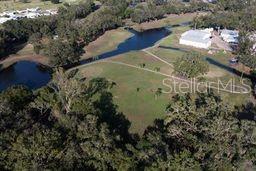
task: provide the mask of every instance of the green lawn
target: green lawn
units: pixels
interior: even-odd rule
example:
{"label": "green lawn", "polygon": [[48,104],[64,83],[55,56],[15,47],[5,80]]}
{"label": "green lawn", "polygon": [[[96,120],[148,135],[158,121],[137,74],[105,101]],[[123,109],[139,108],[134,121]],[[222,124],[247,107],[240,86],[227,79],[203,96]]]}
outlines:
{"label": "green lawn", "polygon": [[[146,71],[117,64],[109,63],[100,63],[82,67],[84,66],[79,67],[79,75],[82,77],[92,78],[97,77],[104,77],[116,83],[116,86],[112,90],[114,97],[114,101],[119,107],[119,111],[123,112],[132,123],[131,131],[138,133],[143,133],[144,129],[149,125],[153,123],[156,118],[163,118],[165,114],[165,108],[170,98],[171,94],[163,94],[158,97],[155,93],[158,88],[167,89],[162,84],[162,80],[167,77],[160,75],[156,74]],[[173,72],[172,70],[168,65],[156,60],[150,56],[143,52],[138,51],[134,51],[120,56],[108,59],[107,61],[123,62],[129,64],[136,66],[139,66],[140,63],[145,63],[145,68],[152,69],[152,70],[156,67],[161,67],[160,72],[167,73]],[[139,91],[136,89],[139,88]]]}

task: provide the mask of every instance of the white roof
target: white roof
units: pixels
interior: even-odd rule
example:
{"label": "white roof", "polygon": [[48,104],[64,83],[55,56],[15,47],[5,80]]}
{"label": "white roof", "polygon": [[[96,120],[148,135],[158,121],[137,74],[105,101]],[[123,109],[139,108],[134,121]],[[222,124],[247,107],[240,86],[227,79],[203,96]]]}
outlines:
{"label": "white roof", "polygon": [[239,31],[233,30],[229,30],[225,29],[221,31],[221,35],[224,36],[231,36],[238,37],[239,35]]}
{"label": "white roof", "polygon": [[206,43],[210,40],[211,34],[207,32],[199,30],[190,30],[186,32],[181,35],[181,39],[191,41],[193,42]]}
{"label": "white roof", "polygon": [[[30,18],[34,18],[44,15],[52,15],[57,14],[57,10],[52,10],[40,11],[42,10],[38,7],[34,8],[32,8],[25,10],[10,11],[6,11],[2,13],[0,13],[0,24],[1,24],[9,20],[17,20],[17,19],[25,17]],[[9,17],[4,17],[7,16]]]}

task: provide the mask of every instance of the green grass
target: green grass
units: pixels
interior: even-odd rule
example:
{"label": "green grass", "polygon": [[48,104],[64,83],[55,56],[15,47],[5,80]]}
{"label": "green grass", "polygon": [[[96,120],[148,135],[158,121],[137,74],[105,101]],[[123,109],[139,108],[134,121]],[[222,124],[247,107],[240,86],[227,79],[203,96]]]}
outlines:
{"label": "green grass", "polygon": [[[226,67],[230,67],[229,64],[229,60],[233,55],[230,53],[225,53],[222,51],[217,52],[213,54],[208,54],[208,50],[198,49],[187,46],[180,45],[179,42],[180,35],[184,32],[190,29],[188,28],[190,27],[177,27],[172,30],[173,31],[171,35],[160,43],[160,46],[163,46],[168,48],[164,48],[156,47],[150,50],[152,53],[165,60],[169,62],[170,63],[172,63],[187,52],[189,52],[193,51],[201,53],[203,58],[207,58],[207,57],[217,62]],[[207,81],[212,81],[216,82],[220,80],[224,83],[229,83],[227,82],[231,80],[229,79],[234,79],[236,83],[236,85],[241,85],[240,81],[241,77],[221,67],[214,64],[209,63],[210,70],[208,74],[204,76]],[[221,96],[226,100],[231,103],[237,105],[242,104],[251,99],[252,99],[250,95],[241,95],[226,93],[221,92]],[[237,71],[242,69],[240,67],[236,67]],[[247,83],[250,84],[248,80],[247,79]]]}
{"label": "green grass", "polygon": [[[134,68],[117,64],[107,63],[98,63],[100,64],[95,64],[84,67],[80,67],[80,76],[86,77],[90,79],[96,77],[104,77],[116,83],[116,86],[112,90],[114,97],[114,101],[119,107],[119,111],[123,112],[132,123],[131,132],[142,133],[147,126],[153,123],[156,118],[163,118],[165,114],[165,108],[167,104],[171,94],[163,94],[158,97],[155,96],[155,93],[158,88],[167,89],[162,84],[162,80],[167,77]],[[171,73],[172,69],[169,66],[163,63],[156,60],[150,56],[143,52],[134,51],[129,53],[125,54],[110,59],[108,60],[122,62],[136,66],[138,66],[142,62],[146,64],[145,68],[151,69],[153,70],[156,66],[161,68],[161,72]],[[137,88],[140,88],[139,92],[137,92]]]}
{"label": "green grass", "polygon": [[[131,121],[132,125],[130,131],[133,132],[142,134],[146,127],[152,124],[155,119],[165,117],[165,108],[173,94],[163,94],[156,98],[155,93],[158,88],[162,88],[163,90],[167,90],[167,87],[163,86],[162,81],[167,77],[162,75],[161,75],[123,65],[103,62],[105,63],[98,63],[91,65],[78,67],[80,76],[89,78],[90,79],[96,77],[104,77],[116,83],[116,85],[112,90],[114,101],[119,107],[119,111],[124,113],[125,116]],[[176,27],[171,35],[160,42],[160,46],[179,48],[182,50],[156,47],[150,49],[150,51],[166,61],[171,63],[181,56],[185,53],[183,50],[188,51],[196,51],[201,53],[205,59],[205,57],[209,57],[223,64],[228,66],[228,60],[231,54],[227,53],[219,52],[209,56],[208,51],[179,45],[178,41],[180,34],[189,29],[189,27]],[[138,67],[142,64],[145,64],[145,68],[153,70],[157,67],[161,68],[159,72],[170,75],[174,69],[170,66],[156,59],[144,52],[140,51],[134,51],[107,59],[116,62],[120,62]],[[118,44],[131,35],[124,32],[124,30],[116,30],[112,33],[104,36],[90,48],[92,52],[91,54],[100,54],[115,49]],[[210,73],[205,77],[207,81],[215,81],[218,79],[228,82],[230,78],[234,78],[238,83],[240,77],[233,74],[217,66],[210,64]],[[235,105],[240,105],[245,103],[252,99],[250,95],[230,94],[232,93],[219,92],[225,102]],[[105,46],[108,40],[113,40],[113,43]],[[140,90],[136,91],[138,87]]]}

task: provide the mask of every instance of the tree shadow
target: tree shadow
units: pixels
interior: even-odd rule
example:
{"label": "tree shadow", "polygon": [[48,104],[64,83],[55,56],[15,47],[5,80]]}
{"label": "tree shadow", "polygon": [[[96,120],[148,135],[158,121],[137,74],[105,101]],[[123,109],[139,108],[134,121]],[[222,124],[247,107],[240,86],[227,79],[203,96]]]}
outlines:
{"label": "tree shadow", "polygon": [[9,45],[7,50],[6,48],[6,52],[0,55],[0,59],[3,60],[9,57],[9,55],[15,54],[25,47],[27,44],[25,43],[16,43],[12,44],[10,47]]}
{"label": "tree shadow", "polygon": [[243,120],[255,120],[256,118],[256,108],[254,104],[253,103],[249,103],[240,107],[236,107],[237,111],[238,111],[237,114],[236,113],[238,119]]}
{"label": "tree shadow", "polygon": [[[251,86],[252,90],[254,90],[256,85],[256,80],[254,76],[246,73],[242,73],[242,72],[236,69],[221,63],[209,57],[206,57],[205,60],[211,64],[216,66],[229,72],[230,73],[240,77],[243,76],[243,78],[246,78],[250,80],[252,84]],[[256,95],[254,91],[253,92],[254,97],[256,97]]]}
{"label": "tree shadow", "polygon": [[131,123],[126,117],[123,113],[117,111],[117,104],[116,106],[113,102],[113,95],[109,92],[103,92],[98,100],[94,102],[95,107],[98,109],[99,109],[100,115],[100,119],[104,122],[108,123],[109,127],[109,128],[113,133],[117,133],[118,135],[122,135],[123,139],[120,143],[125,142],[135,143],[134,138],[132,138],[136,135],[132,135],[129,133],[129,129],[131,125]]}
{"label": "tree shadow", "polygon": [[158,46],[159,48],[172,50],[184,52],[187,52],[185,53],[190,52],[188,50],[174,47],[167,46],[163,46],[162,45]]}
{"label": "tree shadow", "polygon": [[255,77],[253,77],[253,76],[249,74],[243,73],[240,71],[236,69],[221,63],[211,58],[207,57],[205,59],[211,64],[216,66],[229,72],[238,76],[242,76],[242,74],[244,78],[253,79],[254,79],[255,82]]}

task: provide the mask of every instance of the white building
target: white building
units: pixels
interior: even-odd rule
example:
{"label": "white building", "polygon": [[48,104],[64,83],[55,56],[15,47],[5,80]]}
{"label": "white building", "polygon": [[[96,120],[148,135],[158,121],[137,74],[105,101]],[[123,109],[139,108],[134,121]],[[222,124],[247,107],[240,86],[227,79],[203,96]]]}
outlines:
{"label": "white building", "polygon": [[31,19],[36,18],[42,16],[56,15],[57,14],[57,10],[51,9],[53,10],[48,10],[42,11],[40,8],[36,7],[38,8],[34,8],[23,10],[12,11],[8,11],[1,13],[0,14],[0,24],[1,24],[9,20],[15,20],[23,18],[29,18]]}
{"label": "white building", "polygon": [[239,31],[232,30],[228,30],[226,29],[221,31],[221,35],[220,35],[225,42],[232,43],[238,43]]}
{"label": "white building", "polygon": [[183,45],[192,46],[198,48],[208,49],[211,45],[211,29],[208,29],[204,30],[190,30],[182,34],[180,39],[179,42],[179,43]]}

